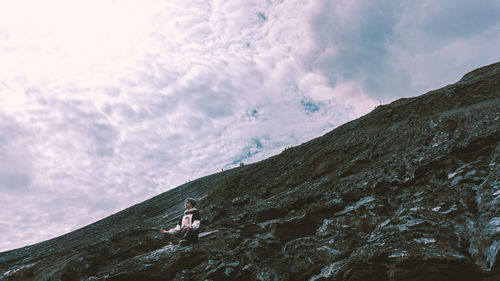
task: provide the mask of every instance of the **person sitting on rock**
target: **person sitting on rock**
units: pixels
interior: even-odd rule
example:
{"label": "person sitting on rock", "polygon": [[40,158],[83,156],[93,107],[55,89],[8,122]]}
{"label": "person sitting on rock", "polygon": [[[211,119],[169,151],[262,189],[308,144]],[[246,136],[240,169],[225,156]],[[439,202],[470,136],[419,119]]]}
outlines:
{"label": "person sitting on rock", "polygon": [[184,215],[180,217],[180,218],[176,227],[169,230],[160,230],[160,234],[161,233],[165,234],[166,239],[173,243],[177,243],[182,246],[186,245],[190,243],[198,240],[198,230],[200,226],[200,215],[198,210],[193,206],[196,206],[196,201],[192,198],[186,198],[184,204],[185,208]]}

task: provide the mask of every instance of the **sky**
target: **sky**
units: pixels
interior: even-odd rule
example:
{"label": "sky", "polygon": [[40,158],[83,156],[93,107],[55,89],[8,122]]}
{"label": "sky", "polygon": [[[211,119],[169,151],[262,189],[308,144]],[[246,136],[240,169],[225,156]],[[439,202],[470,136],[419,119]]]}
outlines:
{"label": "sky", "polygon": [[16,1],[0,0],[0,252],[40,242],[82,227],[194,179],[238,166],[240,162],[253,163],[281,153],[285,147],[301,144],[371,111],[377,106],[405,97],[412,97],[457,81],[468,71],[500,60],[500,1],[496,0],[402,0],[191,0],[136,1],[118,0],[20,0]]}

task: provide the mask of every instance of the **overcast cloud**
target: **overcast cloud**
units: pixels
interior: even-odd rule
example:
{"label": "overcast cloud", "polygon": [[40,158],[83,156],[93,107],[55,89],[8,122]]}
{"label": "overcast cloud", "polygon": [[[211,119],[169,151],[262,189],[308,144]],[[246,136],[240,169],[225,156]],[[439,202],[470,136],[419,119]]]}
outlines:
{"label": "overcast cloud", "polygon": [[380,103],[387,103],[401,97],[411,97],[455,82],[468,71],[500,60],[500,2],[493,0],[394,1],[344,0],[309,0],[256,1],[240,0],[154,1],[90,0],[0,1],[0,252],[39,242],[81,227],[196,178],[237,166],[239,162],[252,163],[281,152],[286,147],[299,144],[323,134],[344,123],[367,113]]}

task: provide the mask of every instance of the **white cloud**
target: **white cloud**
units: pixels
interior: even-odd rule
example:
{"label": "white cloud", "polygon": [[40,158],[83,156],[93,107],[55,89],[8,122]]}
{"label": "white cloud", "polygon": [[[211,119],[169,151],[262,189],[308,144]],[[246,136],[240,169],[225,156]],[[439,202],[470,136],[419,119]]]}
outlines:
{"label": "white cloud", "polygon": [[[497,52],[489,50],[497,47],[500,36],[500,25],[497,15],[500,11],[500,4],[496,1],[484,1],[479,4],[475,1],[466,0],[458,1],[422,1],[403,3],[391,0],[377,1],[357,0],[359,1],[319,1],[318,8],[312,22],[313,33],[317,35],[318,49],[318,56],[311,66],[320,69],[323,75],[328,78],[331,85],[335,85],[340,80],[354,81],[363,85],[364,91],[374,98],[386,102],[402,96],[413,96],[448,83],[456,82],[461,75],[473,68],[499,60]],[[419,79],[419,75],[426,75],[423,80]]]}
{"label": "white cloud", "polygon": [[496,1],[483,1],[480,6],[474,1],[461,1],[459,5],[454,1],[424,1],[424,2],[403,7],[394,32],[399,40],[388,45],[390,56],[391,67],[407,73],[409,90],[416,94],[431,90],[446,84],[452,83],[460,79],[462,75],[471,70],[500,60],[500,56],[496,50],[500,42],[500,22],[496,16],[500,11],[500,4]]}
{"label": "white cloud", "polygon": [[[0,4],[0,141],[0,157],[11,165],[0,165],[0,224],[2,228],[0,250],[17,247],[47,239],[85,225],[190,180],[234,166],[240,161],[254,162],[280,152],[286,147],[307,141],[369,111],[379,102],[420,93],[424,90],[435,88],[477,66],[493,62],[499,42],[499,21],[492,16],[499,5],[486,1],[483,7],[472,7],[468,1],[401,3],[397,1],[263,1],[242,1],[198,0],[186,5],[184,1],[153,1],[142,3],[121,0],[72,2],[51,0],[42,2],[22,1]],[[454,29],[457,17],[445,14],[451,4],[458,15],[470,9],[474,15]],[[443,28],[434,30],[436,23]]]}
{"label": "white cloud", "polygon": [[31,183],[33,170],[31,163],[32,155],[29,149],[26,148],[30,146],[30,134],[13,119],[5,115],[0,112],[0,192],[4,192],[10,194],[16,194],[21,196],[27,190]]}

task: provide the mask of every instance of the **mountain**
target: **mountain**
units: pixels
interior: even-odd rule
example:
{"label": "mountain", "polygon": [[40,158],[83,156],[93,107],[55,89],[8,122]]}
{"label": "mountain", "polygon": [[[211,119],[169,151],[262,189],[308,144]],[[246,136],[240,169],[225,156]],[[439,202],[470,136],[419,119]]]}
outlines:
{"label": "mountain", "polygon": [[[0,254],[0,280],[350,280],[392,280],[415,281],[472,280],[491,281],[500,279],[500,62],[469,72],[459,82],[414,98],[400,99],[390,104],[377,107],[370,113],[306,143],[287,149],[280,154],[260,162],[236,168],[192,181],[88,226],[45,242]],[[200,241],[188,246],[170,246],[155,228],[171,228],[183,209],[183,200],[187,197],[196,198],[202,216]]]}

